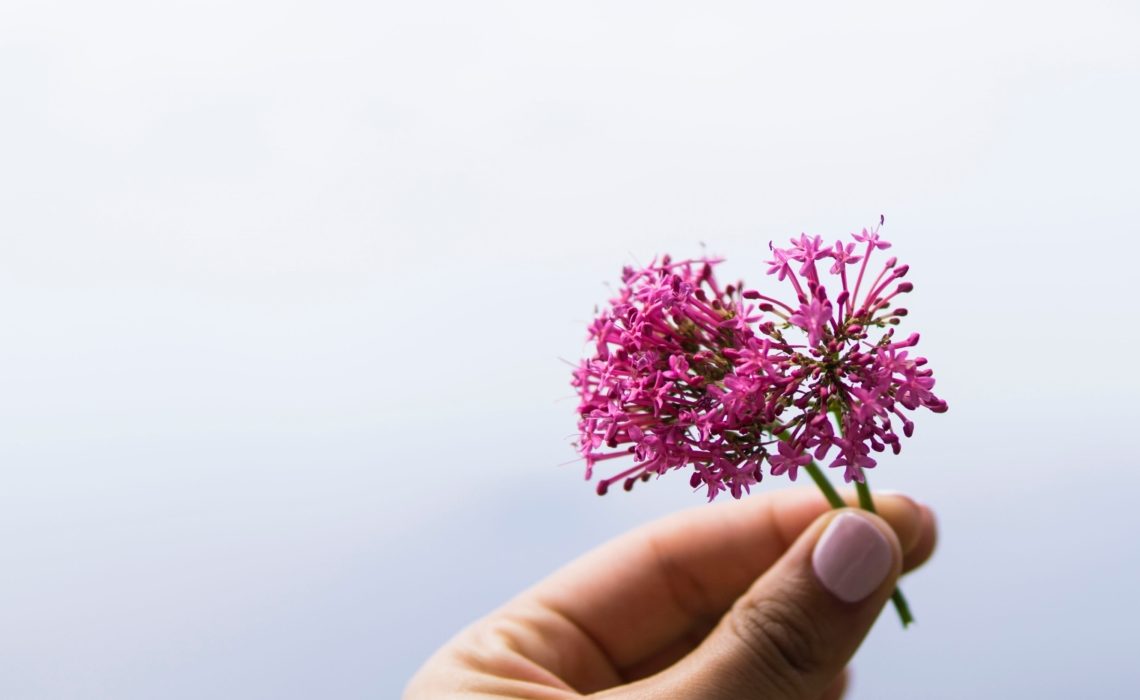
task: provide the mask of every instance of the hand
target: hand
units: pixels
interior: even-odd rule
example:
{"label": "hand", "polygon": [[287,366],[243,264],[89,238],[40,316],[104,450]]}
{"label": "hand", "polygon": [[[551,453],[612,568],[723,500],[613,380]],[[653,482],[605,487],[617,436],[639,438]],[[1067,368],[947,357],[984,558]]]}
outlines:
{"label": "hand", "polygon": [[597,692],[599,698],[657,698],[829,700],[843,696],[846,665],[890,596],[900,572],[919,566],[934,550],[936,530],[932,512],[903,495],[876,495],[877,516],[851,509],[835,511],[813,490],[769,492],[739,501],[699,507],[639,528],[583,556],[459,634],[425,664],[408,686],[404,700],[444,700],[448,698],[573,698]]}

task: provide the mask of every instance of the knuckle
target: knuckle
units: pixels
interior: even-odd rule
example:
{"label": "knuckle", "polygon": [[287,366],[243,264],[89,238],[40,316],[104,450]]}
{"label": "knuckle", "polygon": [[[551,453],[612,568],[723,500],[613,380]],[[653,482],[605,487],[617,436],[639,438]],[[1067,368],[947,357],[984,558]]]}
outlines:
{"label": "knuckle", "polygon": [[808,687],[810,676],[822,666],[824,637],[809,611],[795,600],[745,599],[738,602],[729,617],[731,631],[744,645],[757,673],[780,691],[791,697],[801,697]]}

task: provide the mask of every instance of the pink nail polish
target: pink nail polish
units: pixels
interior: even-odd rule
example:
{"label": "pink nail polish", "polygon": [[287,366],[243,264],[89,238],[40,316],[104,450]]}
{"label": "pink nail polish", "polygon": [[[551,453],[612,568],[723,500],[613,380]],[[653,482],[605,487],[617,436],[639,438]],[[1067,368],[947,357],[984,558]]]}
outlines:
{"label": "pink nail polish", "polygon": [[864,517],[852,512],[846,512],[835,517],[817,542],[812,557],[812,565],[818,579],[826,589],[845,602],[856,602],[862,600],[877,588],[892,570],[893,558],[890,543],[877,527]]}

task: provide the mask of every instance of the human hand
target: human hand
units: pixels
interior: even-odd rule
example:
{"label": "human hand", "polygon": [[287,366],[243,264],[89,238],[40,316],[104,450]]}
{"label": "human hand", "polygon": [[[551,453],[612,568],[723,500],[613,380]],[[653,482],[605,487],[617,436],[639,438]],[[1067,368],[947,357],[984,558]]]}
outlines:
{"label": "human hand", "polygon": [[833,512],[815,491],[794,490],[767,493],[743,500],[695,508],[641,527],[588,553],[460,633],[432,657],[410,682],[404,700],[523,698],[558,700],[596,693],[598,698],[648,699],[655,698],[831,700],[842,696],[846,683],[845,667],[888,599],[900,574],[926,561],[935,547],[936,529],[932,511],[902,495],[879,494],[874,498],[880,516],[850,509]]}

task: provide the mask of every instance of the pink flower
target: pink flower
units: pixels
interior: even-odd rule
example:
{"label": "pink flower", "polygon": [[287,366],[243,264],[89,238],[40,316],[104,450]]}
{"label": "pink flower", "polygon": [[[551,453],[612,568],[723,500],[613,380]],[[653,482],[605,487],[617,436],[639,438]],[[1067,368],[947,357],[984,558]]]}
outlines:
{"label": "pink flower", "polygon": [[831,257],[835,260],[829,271],[832,275],[843,273],[844,266],[856,263],[863,258],[859,255],[853,255],[855,248],[855,243],[847,243],[845,244],[841,241],[836,241],[833,248]]}
{"label": "pink flower", "polygon": [[[914,422],[904,413],[922,408],[943,413],[948,405],[933,393],[935,380],[925,358],[911,356],[919,336],[896,339],[895,328],[908,311],[894,306],[894,300],[914,287],[899,281],[909,270],[890,257],[876,275],[868,275],[868,264],[875,251],[889,248],[876,229],[852,235],[853,241],[824,245],[821,237],[802,234],[787,251],[773,247],[768,272],[790,286],[795,298],[789,303],[737,284],[722,287],[714,275],[720,259],[674,260],[666,256],[642,269],[624,268],[621,289],[589,327],[591,354],[574,370],[572,383],[580,397],[578,449],[585,461],[587,479],[602,465],[620,464],[597,482],[600,494],[619,481],[627,491],[636,483],[679,469],[691,470],[690,485],[704,488],[710,500],[725,490],[739,498],[768,473],[795,480],[799,468],[830,458],[827,466],[842,470],[846,481],[862,481],[864,470],[877,466],[871,453],[902,449],[897,424],[906,438],[913,434]],[[828,279],[820,279],[815,261],[832,258]],[[861,263],[854,286],[848,286],[847,266]],[[827,283],[839,291],[831,303]]]}
{"label": "pink flower", "polygon": [[864,228],[860,234],[852,234],[853,239],[858,242],[867,242],[871,247],[879,249],[886,249],[891,247],[890,243],[884,240],[880,240],[877,229],[870,231]]}
{"label": "pink flower", "polygon": [[789,251],[773,247],[769,242],[769,247],[773,254],[773,260],[768,262],[769,266],[767,274],[778,274],[778,281],[784,281],[790,269],[787,262],[792,258]]}
{"label": "pink flower", "polygon": [[799,240],[791,239],[792,247],[788,252],[791,259],[802,263],[798,274],[805,276],[809,276],[814,267],[815,260],[832,256],[832,251],[822,246],[822,237],[818,235],[810,238],[805,234],[801,234]]}
{"label": "pink flower", "polygon": [[832,305],[825,299],[821,299],[814,295],[810,303],[802,304],[797,312],[788,318],[788,322],[803,329],[808,332],[808,342],[810,346],[816,346],[821,342],[828,323],[832,317]]}
{"label": "pink flower", "polygon": [[769,457],[769,461],[771,465],[771,475],[777,476],[787,473],[790,480],[795,481],[798,468],[812,462],[812,455],[789,441],[781,441],[778,446],[778,453]]}

